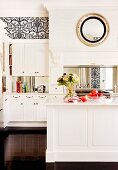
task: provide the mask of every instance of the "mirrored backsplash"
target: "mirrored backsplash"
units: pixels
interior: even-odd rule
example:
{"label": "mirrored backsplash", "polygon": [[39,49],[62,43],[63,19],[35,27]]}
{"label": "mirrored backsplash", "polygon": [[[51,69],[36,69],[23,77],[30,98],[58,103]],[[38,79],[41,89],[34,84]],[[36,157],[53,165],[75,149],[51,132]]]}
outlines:
{"label": "mirrored backsplash", "polygon": [[86,66],[64,66],[64,68],[63,72],[68,74],[69,73],[74,73],[78,75],[79,75],[80,80],[78,86],[77,84],[77,88],[94,88],[98,89],[107,90],[115,92],[118,92],[118,66]]}
{"label": "mirrored backsplash", "polygon": [[[12,77],[12,92],[18,92],[17,89],[18,91],[17,87],[18,89],[17,85],[18,87],[18,82],[19,82],[21,87],[20,87],[19,91],[20,93],[33,92],[33,93],[35,92],[48,93],[49,91],[49,84],[48,86],[49,82],[49,78],[47,77],[43,77],[27,76],[26,77],[24,76],[20,77]],[[43,91],[42,87],[46,87],[45,88]]]}

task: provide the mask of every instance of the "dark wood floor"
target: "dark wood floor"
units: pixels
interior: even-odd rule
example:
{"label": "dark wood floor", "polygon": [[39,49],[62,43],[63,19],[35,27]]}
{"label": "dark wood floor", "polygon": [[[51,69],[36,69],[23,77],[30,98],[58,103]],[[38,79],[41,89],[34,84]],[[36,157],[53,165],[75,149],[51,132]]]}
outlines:
{"label": "dark wood floor", "polygon": [[8,127],[3,130],[3,132],[1,129],[1,137],[2,137],[0,141],[0,170],[23,170],[21,169],[30,170],[45,170],[46,168],[45,158],[46,144],[46,128],[12,128]]}
{"label": "dark wood floor", "polygon": [[108,162],[110,163],[100,162],[82,162],[74,163],[68,162],[70,163],[65,162],[51,163],[46,164],[45,159],[46,143],[46,128],[10,128],[8,127],[4,129],[0,129],[0,170],[118,170],[118,163]]}

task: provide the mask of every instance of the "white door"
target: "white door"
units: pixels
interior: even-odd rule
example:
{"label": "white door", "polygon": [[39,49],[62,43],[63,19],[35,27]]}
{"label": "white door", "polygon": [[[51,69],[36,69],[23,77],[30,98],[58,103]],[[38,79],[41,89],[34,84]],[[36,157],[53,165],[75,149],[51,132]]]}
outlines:
{"label": "white door", "polygon": [[14,44],[12,46],[12,76],[18,76],[25,75],[24,64],[23,60],[24,62],[24,44],[18,43]]}
{"label": "white door", "polygon": [[24,107],[24,103],[23,99],[20,99],[20,97],[12,97],[10,100],[10,106],[9,117],[9,121],[23,121],[23,117]]}
{"label": "white door", "polygon": [[36,68],[37,76],[48,76],[49,74],[49,67],[48,52],[48,45],[46,44],[38,44],[37,48],[37,52],[35,56],[36,56]]}
{"label": "white door", "polygon": [[7,124],[9,121],[9,117],[10,111],[9,107],[10,109],[9,105],[10,103],[8,102],[10,102],[8,94],[7,96],[4,96],[3,103],[3,109],[4,119],[3,117],[4,121],[4,124],[5,128]]}
{"label": "white door", "polygon": [[27,96],[25,97],[24,106],[24,121],[34,121],[35,117],[34,110],[35,102],[33,98],[33,96]]}
{"label": "white door", "polygon": [[118,130],[118,108],[114,106],[115,107],[108,106],[110,107],[100,107],[96,109],[91,109],[92,115],[92,143],[94,146],[98,146],[98,147],[102,146],[113,147],[118,146],[118,134],[117,136]]}
{"label": "white door", "polygon": [[25,44],[25,53],[24,51],[25,55],[24,62],[25,71],[25,75],[28,76],[36,76],[36,63],[35,65],[36,62],[35,57],[37,53],[36,45],[32,43],[27,43],[29,44]]}
{"label": "white door", "polygon": [[51,67],[50,70],[50,80],[49,84],[50,82],[49,89],[50,93],[55,94],[59,94],[63,93],[63,87],[62,86],[58,86],[57,83],[57,79],[63,75],[63,67]]}
{"label": "white door", "polygon": [[38,95],[38,100],[37,101],[38,105],[37,110],[37,114],[36,112],[37,118],[36,116],[37,121],[47,121],[46,108],[45,104],[48,97],[49,96],[41,95],[39,97]]}
{"label": "white door", "polygon": [[48,54],[47,45],[39,43],[27,43],[29,44],[25,44],[25,56],[24,60],[25,66],[25,72],[27,76],[48,76]]}

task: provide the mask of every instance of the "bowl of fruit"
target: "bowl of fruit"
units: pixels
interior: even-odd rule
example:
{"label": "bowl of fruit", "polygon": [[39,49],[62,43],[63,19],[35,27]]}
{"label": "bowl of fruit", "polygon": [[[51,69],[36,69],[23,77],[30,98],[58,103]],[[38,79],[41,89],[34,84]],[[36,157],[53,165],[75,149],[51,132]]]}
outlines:
{"label": "bowl of fruit", "polygon": [[91,100],[96,99],[104,99],[106,97],[102,95],[104,94],[103,93],[98,91],[99,90],[94,89],[89,93],[88,93],[87,97],[88,95],[88,99],[93,99]]}

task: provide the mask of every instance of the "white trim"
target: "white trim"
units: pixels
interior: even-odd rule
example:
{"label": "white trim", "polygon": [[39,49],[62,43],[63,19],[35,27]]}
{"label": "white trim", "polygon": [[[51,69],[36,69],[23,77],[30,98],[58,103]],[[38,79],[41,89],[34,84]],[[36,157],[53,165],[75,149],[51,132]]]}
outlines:
{"label": "white trim", "polygon": [[97,9],[100,7],[101,10],[101,6],[103,8],[111,7],[109,8],[115,7],[115,8],[117,7],[118,9],[118,2],[108,1],[109,2],[105,1],[107,2],[101,2],[99,3],[98,1],[94,2],[96,1],[86,2],[88,1],[82,2],[81,0],[81,2],[76,0],[70,1],[68,0],[68,3],[67,1],[63,1],[63,3],[60,3],[60,1],[56,2],[58,1],[54,2],[56,1],[47,2],[46,0],[43,2],[44,8],[47,8],[47,10],[63,9],[67,8],[70,9],[75,9],[80,8],[81,10],[81,7],[88,8],[92,8],[90,7],[94,8],[93,7]]}
{"label": "white trim", "polygon": [[86,161],[89,162],[97,162],[95,161],[100,162],[118,162],[118,151],[86,151],[70,152],[72,151],[67,152],[63,151],[55,152],[46,151],[46,162],[55,162],[54,160],[56,160],[56,162],[86,162]]}
{"label": "white trim", "polygon": [[37,16],[41,17],[45,17],[48,16],[48,12],[45,10],[29,10],[25,9],[27,10],[24,9],[20,10],[16,10],[12,9],[8,10],[7,9],[5,10],[0,10],[0,16],[5,17],[14,17],[15,14],[15,17],[39,17]]}

